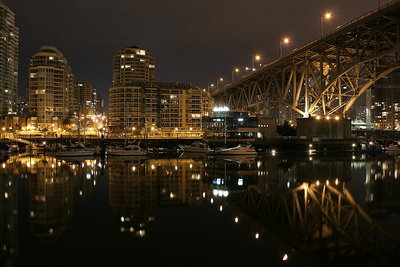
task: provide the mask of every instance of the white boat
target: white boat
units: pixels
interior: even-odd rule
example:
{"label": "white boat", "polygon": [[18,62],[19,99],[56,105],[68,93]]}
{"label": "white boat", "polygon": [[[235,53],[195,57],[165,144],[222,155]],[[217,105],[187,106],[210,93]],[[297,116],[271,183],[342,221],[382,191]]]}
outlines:
{"label": "white boat", "polygon": [[144,149],[143,149],[138,145],[128,145],[122,149],[112,149],[107,151],[107,155],[114,156],[142,156],[147,155],[147,151]]}
{"label": "white boat", "polygon": [[200,142],[195,142],[188,146],[180,146],[183,153],[207,153],[211,151],[211,150],[207,144]]}
{"label": "white boat", "polygon": [[238,145],[238,146],[230,148],[226,148],[218,150],[215,153],[218,155],[257,155],[257,151],[249,145],[245,146]]}
{"label": "white boat", "polygon": [[78,149],[72,149],[70,150],[64,151],[60,151],[55,154],[56,157],[81,157],[92,156],[96,153],[95,152],[94,150]]}

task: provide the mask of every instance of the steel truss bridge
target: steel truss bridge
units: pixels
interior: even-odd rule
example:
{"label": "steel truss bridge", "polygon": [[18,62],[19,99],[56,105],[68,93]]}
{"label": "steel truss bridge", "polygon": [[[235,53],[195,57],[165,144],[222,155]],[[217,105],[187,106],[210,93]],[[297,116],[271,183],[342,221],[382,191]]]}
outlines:
{"label": "steel truss bridge", "polygon": [[339,27],[320,38],[265,66],[251,74],[218,90],[212,94],[218,105],[226,105],[232,109],[245,110],[261,114],[269,109],[287,106],[305,117],[320,115],[342,114],[344,116],[359,97],[376,82],[383,77],[400,68],[400,2],[397,0]]}
{"label": "steel truss bridge", "polygon": [[257,218],[260,223],[287,241],[291,245],[320,263],[345,263],[350,264],[354,261],[366,264],[362,266],[377,266],[370,263],[382,266],[397,266],[400,262],[400,241],[387,232],[368,215],[358,204],[346,187],[345,182],[341,182],[336,179],[331,181],[327,180],[321,182],[317,181],[301,184],[294,188],[287,188],[283,185],[277,184],[270,184],[266,186],[262,183],[256,186],[250,186],[245,190],[233,195],[231,200],[238,205],[251,216]]}

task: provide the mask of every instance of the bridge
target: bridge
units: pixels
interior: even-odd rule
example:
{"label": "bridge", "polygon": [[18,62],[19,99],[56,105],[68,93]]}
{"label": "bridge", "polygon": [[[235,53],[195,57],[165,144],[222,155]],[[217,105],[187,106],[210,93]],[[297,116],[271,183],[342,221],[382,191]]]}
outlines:
{"label": "bridge", "polygon": [[361,263],[365,266],[398,266],[399,262],[400,242],[396,237],[389,233],[371,218],[357,202],[347,188],[345,181],[333,180],[306,182],[290,189],[278,184],[270,184],[266,188],[262,182],[256,186],[249,186],[247,190],[233,195],[231,200],[238,204],[250,216],[254,217],[262,224],[285,240],[294,247],[307,255],[319,263],[333,264],[346,263],[346,266],[354,261]]}
{"label": "bridge", "polygon": [[287,106],[305,118],[320,115],[328,116],[333,114],[345,116],[346,113],[360,96],[369,88],[381,78],[400,68],[400,1],[396,0],[389,3],[331,31],[314,41],[300,48],[293,50],[290,54],[268,64],[251,74],[216,91],[212,95],[218,105],[226,105],[232,109],[245,110],[258,114],[262,114],[271,109]]}

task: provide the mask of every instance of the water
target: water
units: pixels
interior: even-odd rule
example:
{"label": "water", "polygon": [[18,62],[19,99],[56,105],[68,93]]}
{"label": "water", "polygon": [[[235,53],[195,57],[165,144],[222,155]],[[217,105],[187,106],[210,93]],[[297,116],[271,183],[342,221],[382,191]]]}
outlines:
{"label": "water", "polygon": [[93,266],[103,264],[114,266],[128,265],[151,266],[321,266],[344,264],[359,266],[395,266],[398,262],[399,245],[394,238],[400,237],[399,223],[400,191],[399,157],[394,155],[382,155],[374,157],[363,155],[338,155],[328,156],[279,154],[275,156],[261,156],[254,158],[206,158],[202,157],[158,158],[84,159],[68,160],[45,156],[18,155],[3,159],[0,168],[0,266]]}

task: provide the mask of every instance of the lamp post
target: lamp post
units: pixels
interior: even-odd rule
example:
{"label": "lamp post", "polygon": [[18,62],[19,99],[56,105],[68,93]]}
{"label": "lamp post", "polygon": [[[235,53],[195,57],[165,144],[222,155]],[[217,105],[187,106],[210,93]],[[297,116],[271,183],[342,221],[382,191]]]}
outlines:
{"label": "lamp post", "polygon": [[325,35],[324,34],[324,21],[330,21],[332,17],[332,13],[330,12],[326,12],[325,15],[324,13],[322,17],[321,15],[321,36]]}
{"label": "lamp post", "polygon": [[208,92],[210,92],[210,88],[213,89],[214,88],[214,84],[210,84],[210,86],[209,84],[207,88]]}
{"label": "lamp post", "polygon": [[281,59],[283,52],[283,45],[288,45],[290,43],[290,39],[286,37],[280,40],[279,52],[279,56]]}
{"label": "lamp post", "polygon": [[259,61],[261,58],[261,56],[259,55],[255,55],[252,59],[252,70],[255,71],[255,61]]}
{"label": "lamp post", "polygon": [[238,68],[234,68],[232,71],[232,84],[234,81],[234,77],[235,73],[239,73],[240,71],[240,69]]}
{"label": "lamp post", "polygon": [[219,89],[218,84],[219,82],[223,82],[224,81],[223,77],[219,77],[221,78],[217,79],[216,84],[216,89],[218,90]]}

